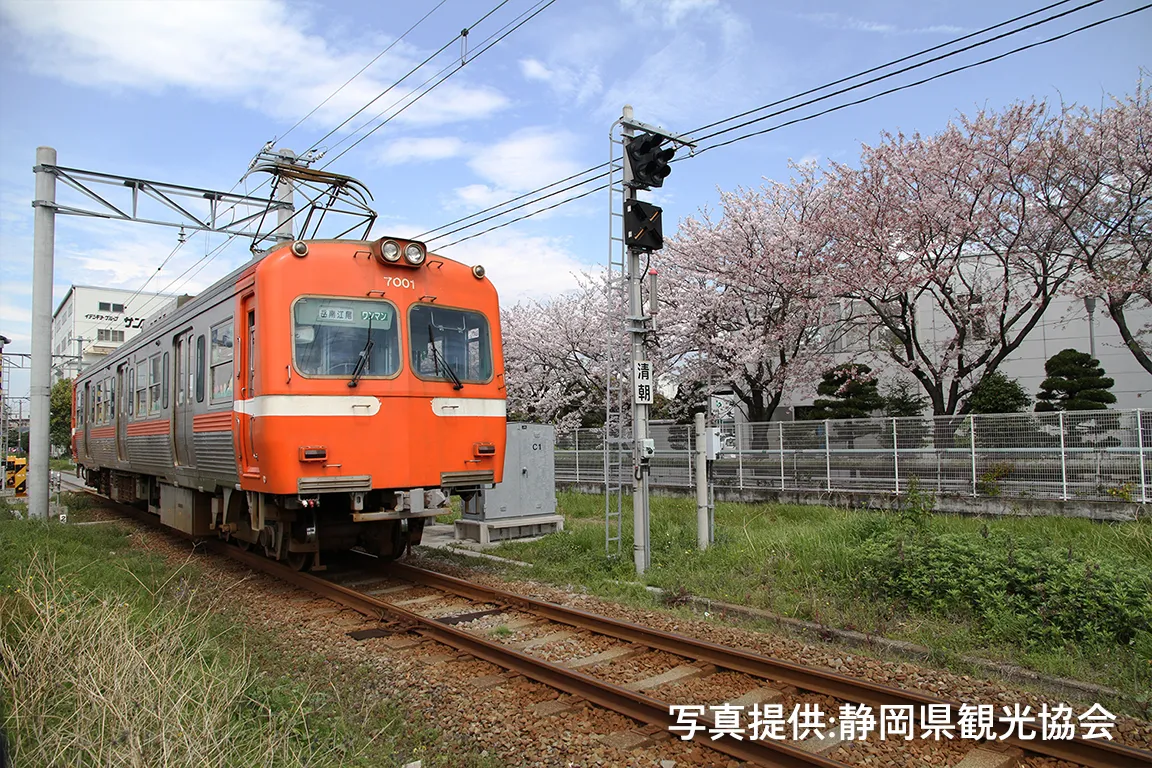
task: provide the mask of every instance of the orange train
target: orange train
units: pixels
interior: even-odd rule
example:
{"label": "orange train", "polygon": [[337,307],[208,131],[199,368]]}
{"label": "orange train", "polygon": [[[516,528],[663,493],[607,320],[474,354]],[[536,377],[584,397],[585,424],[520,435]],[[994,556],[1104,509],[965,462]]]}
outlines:
{"label": "orange train", "polygon": [[506,420],[505,391],[497,293],[483,271],[428,252],[420,242],[385,237],[374,242],[322,240],[288,242],[238,269],[196,297],[150,320],[139,335],[78,376],[74,389],[73,453],[87,484],[116,500],[149,508],[164,524],[196,536],[221,536],[298,567],[321,567],[321,552],[357,548],[393,559],[420,539],[426,519],[444,512],[449,494],[469,498],[502,478]]}

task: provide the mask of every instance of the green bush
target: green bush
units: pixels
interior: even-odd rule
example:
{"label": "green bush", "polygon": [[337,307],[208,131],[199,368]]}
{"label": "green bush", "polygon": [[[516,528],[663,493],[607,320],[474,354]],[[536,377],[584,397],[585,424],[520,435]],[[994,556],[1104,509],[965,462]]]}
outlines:
{"label": "green bush", "polygon": [[972,619],[987,638],[1034,648],[1059,648],[1068,643],[1096,646],[1107,644],[1129,645],[1152,628],[1152,576],[1114,557],[1082,558],[1069,549],[1051,546],[1021,548],[1012,537],[1001,533],[942,533],[899,525],[865,540],[859,551],[863,585],[878,597],[902,602],[913,609],[943,616],[960,614]]}

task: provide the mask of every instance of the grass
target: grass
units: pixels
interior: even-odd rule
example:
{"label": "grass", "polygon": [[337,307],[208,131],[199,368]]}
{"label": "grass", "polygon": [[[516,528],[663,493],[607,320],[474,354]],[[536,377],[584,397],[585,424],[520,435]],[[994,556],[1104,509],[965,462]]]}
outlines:
{"label": "grass", "polygon": [[0,723],[7,735],[14,765],[235,766],[384,766],[423,758],[425,766],[489,766],[407,713],[403,702],[381,691],[379,676],[369,669],[347,669],[339,676],[325,657],[290,646],[287,640],[246,627],[225,614],[219,585],[207,584],[193,564],[173,568],[157,556],[132,548],[127,532],[117,525],[77,526],[0,519]]}
{"label": "grass", "polygon": [[654,497],[651,515],[651,567],[639,582],[631,562],[631,501],[625,498],[622,557],[605,558],[602,496],[561,493],[558,506],[566,518],[566,530],[534,542],[508,542],[493,553],[533,564],[523,576],[565,585],[581,585],[602,596],[647,606],[656,602],[643,585],[659,586],[673,595],[689,594],[757,607],[830,626],[867,631],[924,645],[945,662],[966,654],[1015,663],[1048,674],[1064,676],[1114,687],[1147,705],[1152,687],[1152,519],[1126,524],[1103,524],[1081,519],[1043,517],[986,519],[930,514],[921,501],[901,514],[773,504],[716,504],[716,544],[704,552],[697,551],[694,500]]}
{"label": "grass", "polygon": [[50,469],[54,471],[65,471],[70,472],[75,471],[76,466],[70,458],[53,458],[49,460]]}

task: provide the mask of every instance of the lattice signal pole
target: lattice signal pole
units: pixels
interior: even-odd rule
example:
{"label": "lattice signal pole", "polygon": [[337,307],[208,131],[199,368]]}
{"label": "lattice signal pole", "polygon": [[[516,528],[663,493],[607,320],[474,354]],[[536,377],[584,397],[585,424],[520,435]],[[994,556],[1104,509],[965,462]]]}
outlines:
{"label": "lattice signal pole", "polygon": [[[622,278],[627,287],[628,309],[623,325],[630,339],[631,419],[634,561],[637,573],[643,574],[650,565],[650,536],[649,469],[655,450],[654,442],[649,436],[649,410],[654,400],[656,379],[644,345],[652,331],[652,314],[656,306],[655,290],[649,290],[649,313],[643,306],[642,285],[646,276],[641,268],[641,255],[663,248],[661,208],[637,199],[637,191],[661,186],[671,171],[670,164],[676,150],[665,143],[693,146],[690,142],[665,130],[636,121],[630,106],[625,105],[621,118],[612,127],[613,136],[617,125],[621,127],[622,161],[622,209],[618,215],[622,216],[622,244],[626,251]],[[621,384],[614,365],[619,350],[610,342],[608,352],[608,398],[605,437],[606,525],[611,513],[609,442],[612,438],[613,384],[615,379],[618,397]],[[609,264],[610,307],[617,296],[613,288],[613,268],[616,264],[610,255]],[[610,241],[610,253],[615,254],[615,244]],[[618,439],[623,439],[624,431],[621,427]]]}

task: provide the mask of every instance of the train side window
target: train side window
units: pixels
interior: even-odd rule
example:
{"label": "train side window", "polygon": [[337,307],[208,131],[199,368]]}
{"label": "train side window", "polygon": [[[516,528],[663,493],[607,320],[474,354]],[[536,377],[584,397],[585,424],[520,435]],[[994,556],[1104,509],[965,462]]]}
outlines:
{"label": "train side window", "polygon": [[94,423],[99,424],[103,422],[103,382],[97,382],[95,390],[94,411]]}
{"label": "train side window", "polygon": [[211,328],[210,376],[211,398],[213,402],[223,400],[231,400],[233,395],[233,367],[234,345],[233,336],[234,326],[233,321],[229,320]]}
{"label": "train side window", "polygon": [[142,417],[149,413],[148,400],[149,383],[148,379],[149,373],[149,365],[148,361],[141,361],[136,364],[135,375],[135,397],[136,403],[135,407],[137,416]]}
{"label": "train side window", "polygon": [[201,335],[197,337],[196,346],[195,381],[195,385],[196,401],[201,404],[204,400],[205,388],[205,336]]}
{"label": "train side window", "polygon": [[161,411],[161,392],[163,373],[161,357],[159,353],[152,356],[149,360],[149,378],[148,382],[149,394],[149,413],[155,413]]}
{"label": "train side window", "polygon": [[116,417],[116,401],[115,380],[114,376],[107,379],[108,389],[108,401],[107,414],[109,422],[114,421]]}
{"label": "train side window", "polygon": [[162,359],[162,385],[161,389],[162,403],[162,408],[167,409],[169,405],[169,353],[164,351]]}
{"label": "train side window", "polygon": [[135,368],[129,367],[127,374],[127,388],[125,393],[127,414],[131,418],[134,414],[134,405],[135,401],[134,397],[135,383]]}

